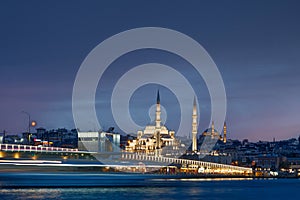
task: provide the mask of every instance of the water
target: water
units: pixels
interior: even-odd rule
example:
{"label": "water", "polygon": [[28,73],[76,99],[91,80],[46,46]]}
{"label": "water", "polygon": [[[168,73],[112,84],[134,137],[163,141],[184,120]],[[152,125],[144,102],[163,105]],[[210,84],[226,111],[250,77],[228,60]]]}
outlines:
{"label": "water", "polygon": [[231,199],[292,199],[299,199],[300,179],[259,179],[255,180],[243,179],[203,179],[183,180],[157,180],[153,182],[147,182],[143,185],[126,187],[109,187],[65,188],[4,188],[0,189],[0,199],[153,199],[157,200],[172,199]]}

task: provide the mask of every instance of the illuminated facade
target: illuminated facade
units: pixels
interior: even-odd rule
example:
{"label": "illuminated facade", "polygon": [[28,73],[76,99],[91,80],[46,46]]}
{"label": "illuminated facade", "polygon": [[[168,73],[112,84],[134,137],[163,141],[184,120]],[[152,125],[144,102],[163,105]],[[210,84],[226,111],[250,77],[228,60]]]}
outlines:
{"label": "illuminated facade", "polygon": [[212,124],[211,128],[206,129],[202,134],[202,136],[208,136],[212,138],[213,139],[218,139],[224,142],[225,144],[227,141],[227,127],[226,122],[224,122],[223,129],[223,138],[222,136],[214,127],[214,122],[212,122]]}
{"label": "illuminated facade", "polygon": [[[145,129],[137,132],[137,137],[135,140],[129,141],[125,149],[127,151],[133,152],[154,153],[167,153],[166,151],[168,150],[172,151],[178,149],[178,144],[179,144],[175,137],[175,131],[168,130],[166,126],[161,125],[161,116],[160,99],[160,95],[158,90],[157,97],[156,106],[155,121],[155,125],[149,125],[145,127]],[[162,152],[162,147],[164,151],[166,152]]]}
{"label": "illuminated facade", "polygon": [[223,142],[226,143],[227,141],[227,127],[226,122],[224,122],[223,131]]}
{"label": "illuminated facade", "polygon": [[198,146],[197,141],[197,110],[196,101],[194,97],[193,109],[192,120],[192,151],[195,152],[197,151],[197,144]]}
{"label": "illuminated facade", "polygon": [[[180,143],[175,137],[175,132],[168,130],[166,126],[161,125],[161,118],[160,95],[158,90],[156,103],[155,122],[153,125],[147,125],[144,130],[138,131],[136,139],[128,140],[124,151],[131,152],[154,153],[159,155],[164,154],[170,154],[168,155],[176,154],[180,148]],[[214,122],[212,122],[211,128],[206,129],[200,136],[199,145],[198,143],[197,132],[198,127],[197,120],[198,117],[196,100],[194,97],[192,116],[192,144],[191,148],[192,152],[200,152],[209,153],[209,152],[215,144],[217,140],[221,140],[226,144],[226,133],[227,135],[226,122],[223,127],[224,133],[224,137],[221,136],[214,126]],[[205,138],[205,144],[203,142]]]}
{"label": "illuminated facade", "polygon": [[198,150],[197,152],[204,155],[210,155],[211,153],[214,149],[218,141],[225,143],[227,142],[227,130],[226,123],[224,123],[223,130],[223,137],[215,128],[214,123],[213,121],[211,127],[207,129],[200,135],[198,143]]}
{"label": "illuminated facade", "polygon": [[208,136],[212,138],[213,139],[221,139],[221,136],[218,132],[214,127],[214,122],[213,120],[211,127],[211,128],[206,129],[202,134],[202,136],[206,136],[206,137]]}

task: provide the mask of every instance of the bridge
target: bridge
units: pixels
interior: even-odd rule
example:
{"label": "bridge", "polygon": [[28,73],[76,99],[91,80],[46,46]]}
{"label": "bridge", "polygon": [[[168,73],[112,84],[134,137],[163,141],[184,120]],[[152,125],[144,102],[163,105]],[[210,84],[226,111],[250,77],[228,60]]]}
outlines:
{"label": "bridge", "polygon": [[195,169],[202,173],[215,174],[219,174],[244,175],[248,175],[246,176],[252,175],[252,168],[242,167],[225,164],[224,164],[209,162],[194,160],[185,159],[168,157],[158,156],[151,156],[144,154],[128,153],[124,153],[126,154],[122,154],[122,159],[125,160],[137,160],[143,162],[147,161],[149,162],[168,163],[173,165],[177,165],[186,166],[185,168],[189,169],[191,171],[195,171]]}
{"label": "bridge", "polygon": [[[121,152],[95,152],[81,151],[77,149],[54,147],[41,147],[28,145],[12,144],[0,144],[0,159],[4,158],[3,152],[12,153],[15,155],[11,158],[17,159],[21,159],[20,153],[38,153],[46,155],[58,154],[61,155],[64,160],[71,159],[84,159],[106,155],[111,155],[118,159],[113,162],[118,163],[125,161],[133,161],[141,163],[151,163],[153,167],[155,163],[159,166],[168,168],[174,166],[180,166],[180,169],[184,172],[191,172],[193,171],[197,173],[210,174],[235,175],[239,175],[248,176],[252,175],[252,170],[251,168],[235,166],[226,164],[221,164],[217,163],[194,160],[161,156],[155,156],[144,154]],[[23,158],[32,159],[38,159],[33,157],[25,157]]]}

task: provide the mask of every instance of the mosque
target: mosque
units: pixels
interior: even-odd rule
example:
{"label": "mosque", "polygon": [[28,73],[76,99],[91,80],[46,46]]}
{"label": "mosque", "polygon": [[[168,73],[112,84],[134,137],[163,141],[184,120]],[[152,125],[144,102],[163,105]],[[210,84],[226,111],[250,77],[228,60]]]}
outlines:
{"label": "mosque", "polygon": [[153,152],[158,153],[156,152],[162,153],[162,148],[165,152],[167,150],[171,151],[174,150],[178,150],[179,146],[179,142],[175,137],[175,131],[171,130],[170,130],[165,126],[161,124],[161,116],[160,97],[159,90],[157,93],[156,107],[155,120],[155,125],[150,125],[146,126],[144,130],[141,130],[137,132],[137,137],[135,140],[129,141],[125,149],[130,152],[134,152],[153,153]]}
{"label": "mosque", "polygon": [[211,137],[211,139],[218,139],[222,141],[224,142],[222,143],[226,143],[227,141],[227,127],[226,122],[224,122],[223,129],[223,138],[214,127],[214,122],[212,122],[212,124],[211,128],[206,129],[202,134],[202,136],[207,137]]}
{"label": "mosque", "polygon": [[[125,148],[126,152],[139,152],[143,153],[160,155],[163,154],[168,154],[170,155],[175,153],[177,154],[181,147],[180,141],[176,139],[175,135],[175,131],[169,129],[165,126],[161,124],[161,118],[160,95],[158,90],[157,95],[156,106],[155,121],[155,125],[147,125],[144,130],[138,131],[136,139],[131,140],[127,141],[127,144]],[[198,148],[199,142],[197,136],[198,130],[197,132],[198,127],[197,120],[198,116],[197,111],[196,99],[194,98],[193,106],[192,119],[192,143],[190,151],[194,152],[194,153],[198,152]],[[223,132],[223,137],[215,130],[214,126],[214,122],[212,122],[212,127],[205,130],[199,138],[207,138],[220,140],[226,143],[226,123],[224,123]]]}

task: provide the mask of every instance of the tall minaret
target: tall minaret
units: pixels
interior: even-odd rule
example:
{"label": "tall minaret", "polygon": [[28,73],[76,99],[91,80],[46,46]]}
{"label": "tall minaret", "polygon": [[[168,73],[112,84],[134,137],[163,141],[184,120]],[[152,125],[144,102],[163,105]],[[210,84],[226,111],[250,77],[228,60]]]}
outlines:
{"label": "tall minaret", "polygon": [[193,152],[197,151],[197,109],[196,100],[194,96],[193,108],[192,119],[192,150]]}
{"label": "tall minaret", "polygon": [[214,129],[215,131],[214,126],[214,121],[212,121],[211,132],[211,137],[214,138]]}
{"label": "tall minaret", "polygon": [[227,141],[226,135],[227,133],[227,129],[226,122],[224,122],[223,131],[223,142],[226,143]]}
{"label": "tall minaret", "polygon": [[156,124],[156,128],[160,128],[161,124],[161,113],[160,102],[160,98],[159,91],[158,89],[157,95],[156,110],[156,120],[155,118]]}

